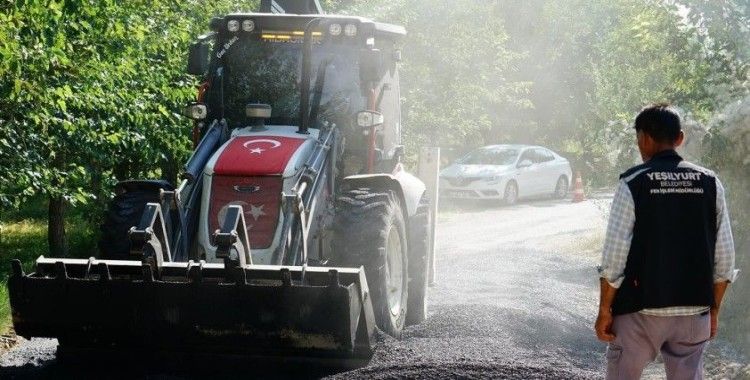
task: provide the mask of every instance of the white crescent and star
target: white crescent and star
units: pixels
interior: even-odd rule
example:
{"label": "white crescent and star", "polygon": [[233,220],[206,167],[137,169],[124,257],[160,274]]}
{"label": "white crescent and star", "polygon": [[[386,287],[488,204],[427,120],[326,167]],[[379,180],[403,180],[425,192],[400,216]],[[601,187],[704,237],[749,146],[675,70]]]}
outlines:
{"label": "white crescent and star", "polygon": [[[267,215],[263,209],[265,205],[263,203],[259,206],[240,201],[235,201],[227,204],[220,210],[217,216],[218,221],[222,224],[229,206],[234,205],[238,205],[243,207],[243,213],[246,215],[252,216],[253,220],[257,222],[260,217]],[[246,225],[249,231],[252,227],[251,224]]]}
{"label": "white crescent and star", "polygon": [[263,154],[261,153],[267,150],[256,145],[252,147],[250,147],[254,144],[264,143],[267,144],[271,144],[268,149],[274,149],[280,147],[281,143],[279,141],[271,139],[255,139],[247,141],[243,145],[244,147],[249,149],[251,154]]}
{"label": "white crescent and star", "polygon": [[250,204],[250,211],[245,212],[249,214],[253,217],[253,218],[256,222],[261,216],[267,215],[263,210],[264,205],[257,206]]}

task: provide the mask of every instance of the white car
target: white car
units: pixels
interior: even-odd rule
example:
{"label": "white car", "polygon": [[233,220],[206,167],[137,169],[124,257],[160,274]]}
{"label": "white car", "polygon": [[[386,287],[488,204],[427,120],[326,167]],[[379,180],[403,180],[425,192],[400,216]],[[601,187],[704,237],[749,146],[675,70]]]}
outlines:
{"label": "white car", "polygon": [[507,204],[514,204],[520,198],[550,195],[563,199],[567,194],[572,177],[571,167],[567,159],[544,147],[525,145],[492,145],[476,149],[467,154],[440,172],[440,194],[442,198],[455,199],[489,199],[503,201]]}

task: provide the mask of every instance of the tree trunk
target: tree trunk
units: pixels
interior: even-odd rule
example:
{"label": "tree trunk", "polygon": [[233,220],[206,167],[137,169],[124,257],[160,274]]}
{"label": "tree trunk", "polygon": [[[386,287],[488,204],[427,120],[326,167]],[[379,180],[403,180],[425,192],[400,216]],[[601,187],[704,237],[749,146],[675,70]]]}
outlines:
{"label": "tree trunk", "polygon": [[162,163],[162,178],[172,184],[176,187],[180,185],[177,181],[178,171],[179,169],[175,163],[176,161],[172,155],[173,154],[168,154],[168,159]]}
{"label": "tree trunk", "polygon": [[48,241],[50,254],[54,257],[68,257],[68,243],[64,225],[65,215],[65,200],[60,196],[50,196],[49,199],[48,222]]}

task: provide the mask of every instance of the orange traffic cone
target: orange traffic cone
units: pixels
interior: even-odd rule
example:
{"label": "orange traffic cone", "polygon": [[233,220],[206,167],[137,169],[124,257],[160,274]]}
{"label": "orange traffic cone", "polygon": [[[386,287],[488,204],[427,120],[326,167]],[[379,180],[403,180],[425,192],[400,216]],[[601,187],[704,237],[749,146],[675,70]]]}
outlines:
{"label": "orange traffic cone", "polygon": [[575,187],[574,189],[572,202],[575,203],[584,201],[585,199],[583,186],[582,179],[580,171],[579,170],[576,174]]}

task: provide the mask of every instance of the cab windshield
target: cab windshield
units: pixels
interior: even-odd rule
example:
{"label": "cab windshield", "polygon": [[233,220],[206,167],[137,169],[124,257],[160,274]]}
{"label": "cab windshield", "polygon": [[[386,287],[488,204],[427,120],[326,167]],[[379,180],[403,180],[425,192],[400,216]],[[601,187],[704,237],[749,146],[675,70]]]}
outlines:
{"label": "cab windshield", "polygon": [[[245,106],[249,103],[264,103],[272,106],[272,116],[267,124],[286,125],[299,125],[301,63],[303,46],[301,38],[283,41],[263,40],[258,36],[244,36],[222,43],[215,55],[222,60],[224,73],[224,115],[231,127],[245,126]],[[324,120],[343,126],[351,123],[356,112],[364,108],[364,101],[359,85],[358,51],[353,45],[328,43],[314,43],[311,63],[310,108],[314,110],[316,102],[316,90],[320,90],[317,118],[311,121],[311,127],[316,127]],[[323,78],[322,83],[316,83],[318,78]]]}
{"label": "cab windshield", "polygon": [[519,153],[518,149],[491,149],[483,148],[470,152],[459,160],[459,163],[466,165],[509,165],[514,164]]}

